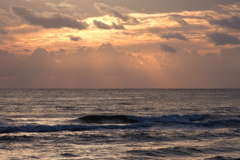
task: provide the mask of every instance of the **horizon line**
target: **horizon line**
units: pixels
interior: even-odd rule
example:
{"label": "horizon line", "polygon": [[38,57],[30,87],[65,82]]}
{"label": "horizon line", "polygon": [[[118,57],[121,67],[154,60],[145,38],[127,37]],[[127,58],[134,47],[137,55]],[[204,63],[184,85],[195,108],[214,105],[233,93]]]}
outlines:
{"label": "horizon line", "polygon": [[78,90],[172,90],[170,89],[175,90],[185,90],[183,89],[188,90],[186,89],[192,90],[196,89],[197,91],[197,89],[202,90],[213,89],[217,90],[217,89],[221,90],[222,89],[234,89],[232,90],[236,89],[240,89],[240,88],[228,87],[230,88],[212,88],[208,87],[204,88],[205,87],[201,88],[187,88],[189,87],[183,88],[148,88],[146,87],[140,88],[141,87],[137,88],[132,88],[128,87],[124,88],[43,88],[39,87],[41,88],[35,87],[37,88],[33,87],[33,88],[24,87],[22,88],[0,88],[0,90],[7,89],[11,90],[11,89],[15,90],[13,89],[20,89],[18,90],[24,89],[22,90],[26,89],[39,90],[50,89],[55,90],[53,89],[58,90],[75,90],[73,89]]}

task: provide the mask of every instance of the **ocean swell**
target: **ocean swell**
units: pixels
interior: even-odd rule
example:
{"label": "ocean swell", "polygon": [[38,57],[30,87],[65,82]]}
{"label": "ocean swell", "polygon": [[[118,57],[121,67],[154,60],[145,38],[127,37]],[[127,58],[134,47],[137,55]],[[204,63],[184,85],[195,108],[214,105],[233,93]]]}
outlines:
{"label": "ocean swell", "polygon": [[231,117],[223,117],[215,119],[211,118],[212,116],[201,114],[195,114],[191,115],[165,115],[157,117],[158,116],[146,117],[142,116],[120,115],[89,115],[78,118],[78,123],[80,119],[80,124],[76,124],[77,123],[66,125],[44,125],[32,124],[17,126],[12,126],[4,125],[0,126],[0,133],[24,132],[47,132],[70,131],[84,131],[88,130],[109,129],[137,129],[143,127],[152,127],[152,126],[161,128],[162,126],[166,127],[174,125],[180,126],[180,127],[184,126],[207,127],[211,128],[212,127],[229,127],[240,128],[240,118],[235,116]]}
{"label": "ocean swell", "polygon": [[68,131],[85,131],[89,130],[106,129],[135,129],[145,127],[149,127],[153,125],[150,123],[137,123],[139,124],[125,125],[113,125],[95,126],[77,125],[52,125],[54,126],[46,125],[32,125],[16,126],[0,127],[0,133],[6,133],[23,132],[49,132]]}

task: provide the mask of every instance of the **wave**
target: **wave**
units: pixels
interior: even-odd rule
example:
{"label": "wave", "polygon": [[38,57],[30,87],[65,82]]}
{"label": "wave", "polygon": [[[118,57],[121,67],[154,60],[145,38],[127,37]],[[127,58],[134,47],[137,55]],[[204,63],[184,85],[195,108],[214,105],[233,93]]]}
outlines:
{"label": "wave", "polygon": [[205,152],[200,149],[189,147],[190,148],[186,147],[176,146],[177,147],[173,147],[163,148],[155,149],[139,150],[140,149],[132,150],[128,151],[129,153],[137,155],[142,155],[156,157],[165,157],[174,156],[174,155],[179,157],[184,156],[195,156],[197,154]]}
{"label": "wave", "polygon": [[88,115],[86,116],[78,118],[86,123],[103,123],[107,121],[107,122],[122,123],[137,123],[141,122],[137,119],[137,117],[130,116],[124,115]]}
{"label": "wave", "polygon": [[89,115],[78,118],[85,123],[140,123],[167,124],[178,125],[176,124],[189,125],[199,126],[208,127],[213,127],[217,126],[222,127],[229,127],[233,126],[237,127],[238,125],[240,128],[240,121],[239,116],[213,116],[202,114],[182,115],[175,114],[171,115],[165,115],[161,116],[145,117],[140,116],[124,115]]}
{"label": "wave", "polygon": [[[204,148],[196,147],[192,147],[174,146],[176,147],[172,147],[153,149],[136,149],[127,151],[128,153],[136,155],[150,157],[148,156],[155,157],[171,157],[175,156],[180,158],[178,159],[181,159],[180,157],[197,157],[201,154],[205,154],[210,152],[208,151],[213,149],[211,148]],[[226,157],[218,156],[214,156],[216,157],[206,158],[203,160],[240,160],[239,158]],[[177,159],[179,158],[175,158]],[[195,158],[191,158],[193,159]]]}
{"label": "wave", "polygon": [[220,126],[229,127],[240,127],[240,119],[226,119],[224,120],[209,120],[204,122],[194,123],[192,124],[195,125],[199,126],[212,127],[216,127],[214,126],[219,127],[217,126],[222,127]]}
{"label": "wave", "polygon": [[153,125],[154,124],[148,123],[137,123],[139,124],[125,125],[111,125],[95,126],[77,125],[51,125],[53,126],[47,125],[32,125],[16,126],[12,126],[0,127],[0,133],[5,133],[24,132],[50,132],[69,131],[85,131],[89,130],[106,129],[136,129],[145,127],[149,127]]}
{"label": "wave", "polygon": [[[48,132],[69,131],[84,131],[88,130],[109,129],[138,129],[144,127],[150,127],[155,126],[153,127],[161,126],[170,127],[176,125],[186,126],[207,127],[231,127],[240,128],[240,120],[239,116],[212,116],[201,114],[183,115],[179,115],[176,114],[172,115],[168,115],[148,117],[141,116],[123,115],[88,115],[78,118],[81,122],[81,124],[57,125],[40,125],[32,124],[34,125],[11,126],[3,126],[5,125],[0,126],[0,133],[24,132]],[[89,125],[89,123],[94,123],[93,125]]]}
{"label": "wave", "polygon": [[220,156],[215,156],[215,157],[203,159],[206,160],[240,160],[240,158],[224,157]]}
{"label": "wave", "polygon": [[107,122],[120,123],[133,123],[152,122],[181,122],[198,121],[202,120],[207,116],[203,114],[184,115],[181,116],[176,114],[177,115],[166,115],[158,117],[145,117],[126,115],[89,115],[78,118],[85,123],[103,123]]}

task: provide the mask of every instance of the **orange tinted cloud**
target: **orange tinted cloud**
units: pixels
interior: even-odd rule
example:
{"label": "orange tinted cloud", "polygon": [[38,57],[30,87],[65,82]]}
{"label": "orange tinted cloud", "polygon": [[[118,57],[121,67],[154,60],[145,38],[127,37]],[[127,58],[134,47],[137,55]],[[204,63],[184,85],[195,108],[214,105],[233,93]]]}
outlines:
{"label": "orange tinted cloud", "polygon": [[239,19],[240,5],[233,0],[225,1],[212,0],[206,4],[202,2],[186,0],[173,0],[167,1],[163,0],[138,0],[137,3],[115,0],[108,1],[100,0],[98,2],[86,1],[64,0],[60,3],[55,1],[48,2],[39,0],[23,1],[12,1],[0,0],[0,48],[0,87],[24,87],[90,88],[119,88],[123,87],[134,88],[160,88],[189,87],[193,88],[202,87],[239,87],[239,64],[237,60],[240,46],[239,41],[240,36],[238,27]]}

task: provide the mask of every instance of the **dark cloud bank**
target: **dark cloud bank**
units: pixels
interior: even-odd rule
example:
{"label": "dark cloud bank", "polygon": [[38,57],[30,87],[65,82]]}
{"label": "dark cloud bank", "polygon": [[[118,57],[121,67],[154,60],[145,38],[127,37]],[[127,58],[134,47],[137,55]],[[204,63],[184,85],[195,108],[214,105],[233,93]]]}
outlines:
{"label": "dark cloud bank", "polygon": [[66,27],[78,29],[80,30],[85,29],[89,26],[88,25],[86,22],[80,22],[68,16],[58,13],[47,15],[47,16],[34,11],[25,7],[19,6],[11,6],[11,8],[12,12],[21,17],[31,24],[33,25],[37,25],[41,26],[45,28],[59,28]]}
{"label": "dark cloud bank", "polygon": [[[2,88],[7,87],[55,87],[59,88],[63,87],[70,87],[74,84],[74,87],[85,88],[114,87],[118,86],[130,88],[135,87],[139,88],[144,87],[156,88],[161,87],[214,87],[240,87],[240,66],[239,62],[240,56],[240,48],[235,48],[223,50],[220,56],[213,54],[208,54],[201,57],[195,50],[191,54],[185,53],[181,53],[172,47],[165,44],[160,44],[161,48],[166,54],[163,59],[158,56],[155,57],[159,64],[149,68],[152,64],[147,62],[143,57],[136,57],[129,53],[123,52],[118,50],[109,43],[100,46],[96,49],[87,47],[79,47],[75,52],[69,53],[62,49],[54,52],[50,52],[43,48],[37,48],[30,56],[18,56],[4,51],[0,51],[0,82]],[[164,81],[167,78],[179,86],[165,85],[169,83]],[[66,79],[76,79],[77,83],[66,84]],[[47,86],[42,85],[46,79],[53,81]],[[34,82],[38,80],[40,84],[34,84]],[[8,79],[14,80],[14,84]],[[163,80],[161,77],[162,73],[164,76]],[[117,83],[117,85],[112,85]]]}
{"label": "dark cloud bank", "polygon": [[228,19],[213,19],[209,20],[210,24],[216,25],[224,27],[232,28],[235,29],[240,30],[240,17],[236,16],[232,16]]}
{"label": "dark cloud bank", "polygon": [[[130,54],[123,52],[119,51],[110,44],[104,44],[95,49],[87,47],[80,47],[74,52],[68,53],[64,50],[60,50],[56,52],[49,52],[43,48],[37,48],[31,55],[27,56],[19,56],[9,53],[5,51],[0,51],[0,87],[6,87],[4,84],[8,82],[4,82],[4,78],[16,79],[17,81],[21,81],[24,79],[32,80],[37,78],[42,80],[41,83],[43,83],[45,79],[54,79],[55,83],[56,84],[52,84],[53,87],[57,85],[59,81],[63,81],[70,78],[77,79],[79,82],[75,85],[81,88],[88,88],[101,87],[106,83],[110,84],[110,80],[114,81],[114,78],[119,78],[123,83],[128,80],[128,85],[143,84],[144,82],[149,80],[148,77],[143,78],[142,73],[143,69],[137,60]],[[24,83],[17,83],[22,86],[16,86],[25,88],[28,84]],[[137,82],[133,82],[136,77],[141,80]],[[39,84],[39,87],[44,87]],[[29,81],[29,85],[32,84]]]}
{"label": "dark cloud bank", "polygon": [[221,45],[234,44],[240,44],[240,40],[237,37],[229,35],[230,34],[224,33],[214,32],[212,33],[208,33],[207,35],[210,39],[213,42],[217,45]]}

